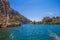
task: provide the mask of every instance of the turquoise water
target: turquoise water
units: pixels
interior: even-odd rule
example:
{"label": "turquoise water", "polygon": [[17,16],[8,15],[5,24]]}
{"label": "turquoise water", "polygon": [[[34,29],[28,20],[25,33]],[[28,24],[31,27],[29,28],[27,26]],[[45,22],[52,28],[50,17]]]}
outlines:
{"label": "turquoise water", "polygon": [[[6,37],[6,40],[60,40],[60,25],[53,25],[51,24],[50,25],[49,24],[47,25],[47,24],[46,25],[43,25],[43,24],[23,24],[23,25],[21,25],[20,27],[11,27],[11,28],[7,28],[7,30],[6,31],[8,31],[6,35],[8,34],[8,32],[11,33],[8,35],[8,37]],[[1,38],[1,35],[0,35],[0,38]],[[1,31],[0,32],[1,33]],[[0,30],[1,30],[1,29]],[[2,35],[3,35],[3,34]]]}

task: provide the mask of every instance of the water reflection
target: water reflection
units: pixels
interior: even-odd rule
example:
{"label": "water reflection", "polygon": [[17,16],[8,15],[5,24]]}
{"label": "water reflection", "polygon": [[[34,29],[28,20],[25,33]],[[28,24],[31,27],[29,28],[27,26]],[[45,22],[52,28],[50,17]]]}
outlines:
{"label": "water reflection", "polygon": [[50,30],[48,30],[49,34],[50,37],[53,38],[55,39],[53,40],[60,40],[60,36]]}
{"label": "water reflection", "polygon": [[28,24],[24,24],[26,25],[23,25],[19,27],[6,28],[4,28],[0,29],[0,40],[60,40],[60,34],[59,29],[60,31],[60,25],[41,25],[35,24],[37,25]]}
{"label": "water reflection", "polygon": [[0,40],[5,40],[9,37],[10,33],[8,29],[6,28],[0,28]]}

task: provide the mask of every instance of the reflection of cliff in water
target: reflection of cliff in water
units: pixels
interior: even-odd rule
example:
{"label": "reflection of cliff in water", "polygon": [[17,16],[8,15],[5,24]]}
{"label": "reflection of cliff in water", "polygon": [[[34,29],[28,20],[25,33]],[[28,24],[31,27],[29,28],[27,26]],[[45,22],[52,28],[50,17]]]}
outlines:
{"label": "reflection of cliff in water", "polygon": [[0,31],[0,40],[5,40],[9,37],[10,33],[8,29],[6,28],[1,28]]}

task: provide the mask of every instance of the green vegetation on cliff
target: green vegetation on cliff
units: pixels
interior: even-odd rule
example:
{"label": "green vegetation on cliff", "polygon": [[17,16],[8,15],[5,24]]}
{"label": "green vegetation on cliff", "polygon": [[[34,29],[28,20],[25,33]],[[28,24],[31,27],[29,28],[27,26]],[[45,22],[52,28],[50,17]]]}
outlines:
{"label": "green vegetation on cliff", "polygon": [[10,22],[15,23],[22,23],[22,24],[26,23],[30,23],[31,21],[25,17],[15,10],[13,9],[11,9],[9,15],[9,22],[12,23]]}

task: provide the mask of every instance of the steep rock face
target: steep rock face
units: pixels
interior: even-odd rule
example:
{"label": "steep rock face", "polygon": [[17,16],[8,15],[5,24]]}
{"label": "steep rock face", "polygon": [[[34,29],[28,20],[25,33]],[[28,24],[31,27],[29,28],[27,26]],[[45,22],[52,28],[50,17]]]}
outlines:
{"label": "steep rock face", "polygon": [[25,17],[15,10],[11,8],[10,7],[10,11],[8,15],[9,15],[10,20],[12,20],[16,22],[17,21],[23,23],[21,24],[26,24],[32,22],[30,20]]}
{"label": "steep rock face", "polygon": [[30,23],[31,21],[25,17],[20,14],[20,13],[15,10],[11,8],[8,0],[0,0],[0,27],[6,27],[10,25],[12,26],[12,25],[16,26],[14,25],[18,25],[26,23]]}
{"label": "steep rock face", "polygon": [[0,27],[3,26],[1,27],[6,27],[8,22],[8,18],[7,15],[9,11],[9,6],[10,8],[8,0],[0,0]]}

